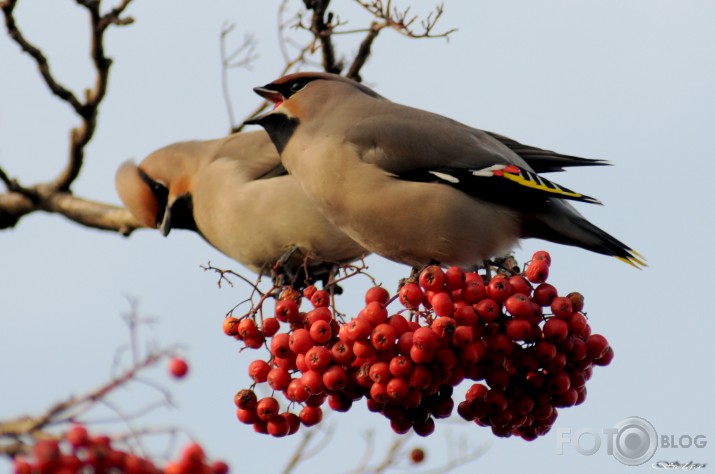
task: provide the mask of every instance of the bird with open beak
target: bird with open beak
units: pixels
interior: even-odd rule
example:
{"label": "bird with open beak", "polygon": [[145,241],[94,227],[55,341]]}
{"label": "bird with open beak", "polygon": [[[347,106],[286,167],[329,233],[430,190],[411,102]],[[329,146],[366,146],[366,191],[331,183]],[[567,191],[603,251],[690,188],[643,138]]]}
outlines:
{"label": "bird with open beak", "polygon": [[578,247],[617,258],[636,267],[645,265],[644,259],[630,247],[586,220],[568,201],[599,203],[596,199],[573,191],[544,178],[538,173],[558,171],[571,166],[602,165],[607,163],[557,153],[522,144],[506,137],[474,128],[440,115],[391,102],[364,85],[338,75],[304,72],[283,77],[253,90],[276,105],[272,111],[250,121],[265,128],[280,154],[283,164],[325,216],[334,224],[366,249],[398,262],[418,267],[434,262],[470,267],[507,252],[522,238],[537,238]]}

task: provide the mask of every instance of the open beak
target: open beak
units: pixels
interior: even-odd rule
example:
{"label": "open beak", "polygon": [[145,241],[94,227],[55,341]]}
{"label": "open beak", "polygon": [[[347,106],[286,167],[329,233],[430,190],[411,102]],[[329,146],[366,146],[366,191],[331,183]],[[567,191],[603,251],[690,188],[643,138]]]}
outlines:
{"label": "open beak", "polygon": [[252,90],[256,93],[267,100],[275,104],[280,104],[284,99],[283,95],[279,92],[274,90],[269,89],[265,87],[256,87]]}

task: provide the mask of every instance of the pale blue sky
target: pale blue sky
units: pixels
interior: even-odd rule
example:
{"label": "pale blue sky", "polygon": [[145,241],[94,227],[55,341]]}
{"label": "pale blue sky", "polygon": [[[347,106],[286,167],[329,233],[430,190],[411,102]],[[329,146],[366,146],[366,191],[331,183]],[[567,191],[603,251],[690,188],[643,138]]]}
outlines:
{"label": "pale blue sky", "polygon": [[[612,259],[548,243],[526,241],[516,256],[522,260],[541,247],[553,253],[552,282],[565,292],[582,291],[593,329],[609,338],[617,356],[611,367],[595,369],[585,405],[562,410],[554,428],[602,430],[631,415],[648,419],[660,434],[713,435],[711,339],[715,328],[710,303],[713,259],[712,189],[715,111],[715,3],[705,0],[497,1],[447,2],[441,26],[460,29],[449,40],[409,40],[385,30],[378,40],[362,77],[381,94],[393,100],[435,112],[537,146],[610,161],[616,166],[572,171],[552,176],[557,182],[600,199],[606,206],[578,206],[587,217],[646,255],[651,266],[640,272]],[[147,424],[187,426],[215,457],[229,461],[237,472],[276,472],[300,438],[274,439],[257,435],[234,419],[233,392],[249,383],[244,369],[250,360],[220,330],[223,314],[248,294],[245,287],[217,290],[214,278],[198,268],[209,260],[218,266],[240,268],[190,233],[175,232],[167,239],[152,231],[139,231],[129,238],[79,227],[59,217],[37,213],[23,219],[15,229],[0,232],[0,419],[39,411],[61,398],[93,387],[107,378],[115,348],[127,341],[119,315],[128,309],[125,294],[139,298],[141,313],[161,319],[151,336],[165,344],[182,343],[191,362],[191,376],[179,384],[170,383],[178,408],[146,419]],[[258,104],[250,88],[272,81],[282,66],[275,35],[275,2],[214,0],[198,4],[184,0],[136,0],[129,10],[137,23],[109,33],[106,47],[115,62],[96,137],[87,149],[87,162],[73,190],[86,197],[118,204],[112,177],[119,164],[177,140],[222,136],[228,127],[219,78],[218,35],[224,21],[237,22],[237,41],[245,31],[256,35],[260,57],[253,70],[232,73],[231,88],[239,117]],[[69,128],[77,122],[67,106],[48,94],[30,59],[3,35],[0,40],[0,166],[26,184],[53,177],[64,163]],[[568,448],[557,456],[555,431],[532,443],[494,438],[485,427],[441,422],[431,439],[410,442],[428,447],[430,467],[445,455],[445,435],[467,436],[470,444],[491,443],[491,449],[478,461],[455,472],[650,472],[651,466],[625,467],[602,451],[587,458]],[[21,1],[16,18],[27,36],[44,48],[58,78],[79,91],[91,81],[86,51],[86,20],[74,3]],[[387,421],[366,411],[360,403],[349,413],[330,417],[337,427],[329,448],[298,472],[331,473],[355,465],[361,456],[362,434],[372,427],[383,445],[391,440]],[[711,443],[705,449],[660,449],[653,460],[715,462]],[[370,270],[392,290],[408,269],[373,256]],[[363,281],[339,302],[344,312],[358,312]],[[146,393],[139,387],[124,400],[130,407]],[[369,20],[360,12],[349,18],[355,27]],[[338,42],[343,53],[354,50],[354,43]]]}

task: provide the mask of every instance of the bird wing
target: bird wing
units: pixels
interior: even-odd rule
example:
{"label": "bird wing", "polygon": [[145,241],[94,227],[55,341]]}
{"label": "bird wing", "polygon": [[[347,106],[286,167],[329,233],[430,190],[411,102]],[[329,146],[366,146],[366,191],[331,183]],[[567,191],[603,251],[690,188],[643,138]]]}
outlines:
{"label": "bird wing", "polygon": [[400,179],[412,181],[435,182],[451,186],[475,197],[523,209],[525,204],[537,206],[550,197],[594,203],[601,203],[595,199],[559,185],[538,175],[527,161],[494,136],[484,131],[470,127],[442,116],[385,101],[381,101],[374,114],[356,122],[346,134],[346,140],[357,147],[362,160],[376,165]]}
{"label": "bird wing", "polygon": [[589,166],[609,166],[611,165],[607,160],[591,159],[568,155],[523,144],[515,140],[496,133],[487,131],[486,133],[499,141],[527,162],[535,171],[539,173],[563,171],[566,167]]}

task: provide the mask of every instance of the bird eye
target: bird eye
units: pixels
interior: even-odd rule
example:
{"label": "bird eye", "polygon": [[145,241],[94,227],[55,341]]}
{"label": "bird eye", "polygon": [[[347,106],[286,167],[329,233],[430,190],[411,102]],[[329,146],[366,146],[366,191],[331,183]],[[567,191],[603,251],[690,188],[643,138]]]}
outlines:
{"label": "bird eye", "polygon": [[297,93],[305,87],[306,83],[305,83],[301,81],[296,81],[290,86],[290,90],[291,94]]}

